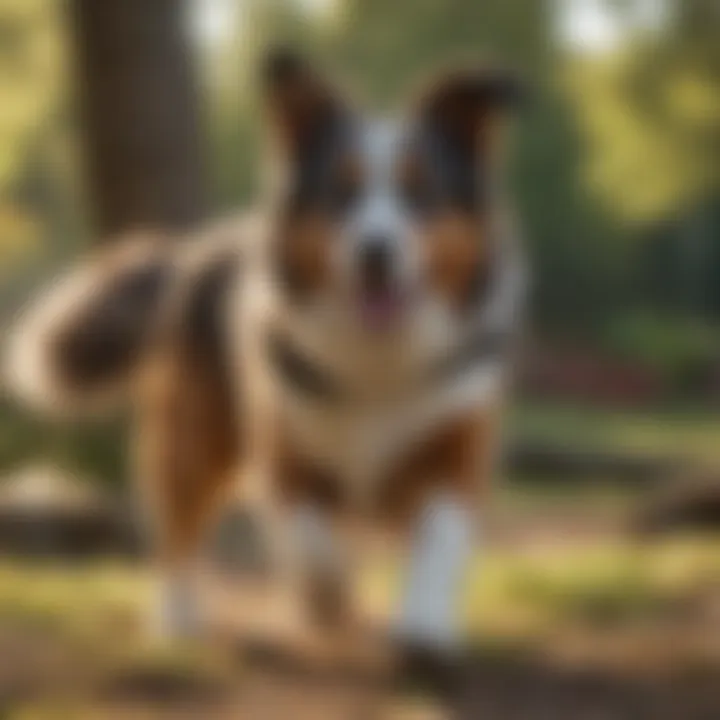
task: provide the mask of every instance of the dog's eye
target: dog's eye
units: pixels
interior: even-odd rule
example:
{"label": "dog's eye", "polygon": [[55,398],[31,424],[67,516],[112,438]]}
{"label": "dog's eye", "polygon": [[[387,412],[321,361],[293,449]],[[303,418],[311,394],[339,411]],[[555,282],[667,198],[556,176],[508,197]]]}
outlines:
{"label": "dog's eye", "polygon": [[330,203],[334,212],[339,213],[347,213],[357,201],[360,194],[360,185],[357,181],[346,178],[336,181],[333,185],[330,194]]}
{"label": "dog's eye", "polygon": [[416,212],[429,212],[432,208],[434,195],[430,183],[423,179],[417,178],[413,178],[412,180],[404,182],[402,186],[402,196],[404,201],[410,209]]}
{"label": "dog's eye", "polygon": [[329,191],[330,208],[336,213],[341,214],[348,212],[358,200],[362,190],[362,174],[359,162],[354,156],[348,156],[341,159],[332,173],[332,179]]}

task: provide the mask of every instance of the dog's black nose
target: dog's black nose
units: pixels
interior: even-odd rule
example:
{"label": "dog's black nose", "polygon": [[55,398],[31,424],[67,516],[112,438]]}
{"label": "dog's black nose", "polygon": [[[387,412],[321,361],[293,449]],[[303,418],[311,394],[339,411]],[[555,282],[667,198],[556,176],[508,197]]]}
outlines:
{"label": "dog's black nose", "polygon": [[386,237],[379,236],[366,239],[360,250],[359,264],[362,281],[366,288],[371,291],[386,289],[391,283],[393,267],[393,252],[391,244]]}

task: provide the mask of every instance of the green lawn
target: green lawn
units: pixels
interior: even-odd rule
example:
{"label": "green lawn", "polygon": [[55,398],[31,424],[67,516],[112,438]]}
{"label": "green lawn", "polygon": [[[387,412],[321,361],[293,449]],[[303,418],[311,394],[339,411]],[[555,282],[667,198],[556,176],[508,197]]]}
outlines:
{"label": "green lawn", "polygon": [[677,455],[720,465],[720,413],[703,410],[679,409],[662,411],[605,409],[597,406],[538,403],[522,403],[517,406],[511,415],[511,429],[518,437],[576,446],[655,454]]}
{"label": "green lawn", "polygon": [[[582,548],[551,546],[532,551],[496,550],[479,560],[477,571],[468,591],[466,610],[470,627],[476,639],[537,639],[549,632],[560,632],[575,624],[598,627],[663,616],[705,601],[704,594],[720,591],[720,540],[690,539],[638,545],[605,540]],[[18,625],[42,627],[48,634],[105,641],[106,633],[131,628],[138,631],[141,612],[149,597],[149,578],[146,572],[120,565],[89,566],[79,570],[4,562],[0,567],[0,626]],[[371,572],[365,587],[373,602],[386,603],[392,591],[394,571],[378,568]]]}
{"label": "green lawn", "polygon": [[[478,641],[528,640],[539,641],[549,634],[565,632],[569,627],[602,628],[667,617],[700,605],[720,590],[720,540],[687,539],[642,545],[606,541],[579,548],[555,546],[532,551],[498,550],[479,560],[477,571],[468,591],[466,609],[470,629]],[[14,627],[42,628],[50,642],[54,637],[81,639],[102,644],[115,632],[129,639],[139,632],[142,610],[149,597],[149,578],[146,572],[119,565],[88,566],[79,570],[4,562],[0,567],[0,628]],[[395,571],[379,568],[372,571],[365,586],[371,602],[386,604],[393,590]]]}
{"label": "green lawn", "polygon": [[[638,544],[615,541],[601,541],[577,547],[558,545],[530,548],[497,550],[480,559],[467,594],[466,613],[471,633],[478,642],[513,640],[541,642],[550,635],[563,633],[574,628],[605,630],[609,627],[624,628],[636,622],[665,619],[712,600],[720,589],[720,539],[689,538],[650,544]],[[378,582],[385,602],[391,592],[393,571],[386,571]]]}

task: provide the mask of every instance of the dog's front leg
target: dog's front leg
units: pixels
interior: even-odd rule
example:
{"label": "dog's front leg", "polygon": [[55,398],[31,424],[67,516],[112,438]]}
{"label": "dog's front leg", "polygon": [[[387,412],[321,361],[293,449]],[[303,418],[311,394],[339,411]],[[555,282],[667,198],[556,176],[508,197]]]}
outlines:
{"label": "dog's front leg", "polygon": [[429,664],[436,660],[441,664],[458,660],[464,648],[461,605],[464,588],[478,552],[481,526],[480,520],[495,451],[495,413],[478,412],[460,420],[450,428],[445,428],[424,449],[420,463],[414,465],[416,489],[411,504],[411,540],[403,590],[392,633],[411,664],[414,656]]}
{"label": "dog's front leg", "polygon": [[339,628],[347,610],[347,557],[329,516],[320,508],[310,502],[294,502],[265,506],[261,512],[261,521],[265,529],[265,543],[269,553],[272,572],[270,592],[256,626],[250,634],[263,645],[283,646],[288,651],[314,655],[328,649],[326,642],[333,636],[328,630]]}
{"label": "dog's front leg", "polygon": [[412,647],[445,653],[455,653],[461,645],[462,633],[460,606],[460,599],[470,563],[478,546],[478,529],[473,514],[462,497],[450,492],[440,490],[425,500],[414,527],[402,598],[396,623],[396,633],[400,641]]}

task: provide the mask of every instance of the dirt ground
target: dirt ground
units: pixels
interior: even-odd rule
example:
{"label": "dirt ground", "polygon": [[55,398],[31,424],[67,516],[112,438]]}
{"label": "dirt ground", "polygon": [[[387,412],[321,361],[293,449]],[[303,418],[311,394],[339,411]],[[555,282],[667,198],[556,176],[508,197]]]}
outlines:
{"label": "dirt ground", "polygon": [[[219,614],[215,644],[171,649],[146,642],[142,620],[150,585],[147,568],[108,565],[77,568],[0,562],[0,719],[18,720],[135,718],[286,720],[450,720],[720,720],[720,546],[715,539],[697,544],[638,548],[558,527],[554,513],[532,533],[507,532],[507,545],[484,559],[471,604],[478,609],[470,624],[477,649],[466,669],[464,685],[450,703],[442,703],[426,688],[389,681],[389,675],[371,664],[276,662],[247,653],[236,628]],[[218,585],[215,598],[229,617],[246,615],[238,588]]]}
{"label": "dirt ground", "polygon": [[0,638],[0,718],[185,718],[274,720],[314,718],[333,720],[441,718],[508,720],[717,720],[720,716],[720,694],[717,667],[690,666],[671,673],[629,667],[610,669],[589,663],[559,664],[518,652],[480,651],[461,695],[447,707],[417,689],[394,690],[384,686],[377,677],[342,671],[339,667],[316,672],[296,666],[270,667],[264,663],[254,664],[239,652],[232,662],[207,663],[143,655],[109,659],[79,642],[16,626],[3,628]]}

